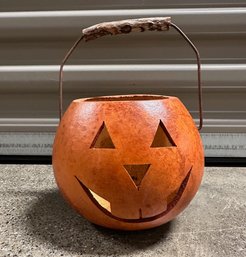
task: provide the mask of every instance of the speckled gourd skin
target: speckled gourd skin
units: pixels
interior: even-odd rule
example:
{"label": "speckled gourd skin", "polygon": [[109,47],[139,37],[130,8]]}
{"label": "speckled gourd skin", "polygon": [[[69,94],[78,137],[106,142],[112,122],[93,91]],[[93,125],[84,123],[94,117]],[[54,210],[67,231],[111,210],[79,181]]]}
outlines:
{"label": "speckled gourd skin", "polygon": [[[114,229],[131,230],[141,230],[161,225],[175,218],[189,203],[197,192],[202,179],[204,164],[204,156],[202,142],[198,131],[191,116],[179,99],[175,97],[169,97],[158,100],[124,101],[86,101],[86,99],[79,99],[72,102],[63,117],[57,130],[53,148],[53,165],[56,181],[60,190],[69,203],[82,215],[93,223]],[[143,217],[151,217],[165,210],[167,203],[167,197],[178,188],[191,168],[191,175],[180,200],[168,213],[157,219],[147,222],[136,222],[130,223],[116,220],[102,212],[91,200],[82,189],[75,177],[79,178],[87,187],[106,199],[112,204],[112,213],[117,217],[133,219],[138,219],[138,211],[141,207]],[[143,180],[139,192],[135,187],[124,169],[123,164],[140,164],[151,163],[150,169]],[[90,149],[91,143],[103,122],[104,122],[115,145],[115,149]],[[162,121],[177,147],[150,148],[160,120]]]}

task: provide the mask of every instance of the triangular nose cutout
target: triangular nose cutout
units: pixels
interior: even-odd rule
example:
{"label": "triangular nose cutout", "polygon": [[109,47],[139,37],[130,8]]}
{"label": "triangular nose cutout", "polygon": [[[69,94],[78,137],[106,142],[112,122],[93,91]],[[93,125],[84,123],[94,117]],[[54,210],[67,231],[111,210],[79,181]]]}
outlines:
{"label": "triangular nose cutout", "polygon": [[142,164],[138,165],[124,165],[124,167],[130,176],[137,188],[139,188],[142,181],[148,170],[150,166],[150,164]]}
{"label": "triangular nose cutout", "polygon": [[176,146],[176,145],[168,132],[166,128],[162,122],[161,120],[160,122],[156,132],[154,139],[151,145],[151,147],[167,147]]}
{"label": "triangular nose cutout", "polygon": [[104,122],[103,122],[92,143],[90,148],[115,148],[115,147],[107,129],[107,128]]}

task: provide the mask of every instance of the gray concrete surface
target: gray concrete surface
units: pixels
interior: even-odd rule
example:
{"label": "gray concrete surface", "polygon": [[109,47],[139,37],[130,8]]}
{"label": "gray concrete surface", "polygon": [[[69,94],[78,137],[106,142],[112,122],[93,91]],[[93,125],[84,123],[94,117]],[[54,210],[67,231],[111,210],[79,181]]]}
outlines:
{"label": "gray concrete surface", "polygon": [[206,168],[205,175],[200,190],[188,208],[172,222],[155,229],[138,232],[124,232],[114,231],[96,226],[88,222],[77,214],[67,205],[59,194],[53,178],[52,167],[43,165],[0,165],[0,256],[84,256],[160,256],[181,257],[190,256],[221,257],[234,256],[246,257],[246,168]]}

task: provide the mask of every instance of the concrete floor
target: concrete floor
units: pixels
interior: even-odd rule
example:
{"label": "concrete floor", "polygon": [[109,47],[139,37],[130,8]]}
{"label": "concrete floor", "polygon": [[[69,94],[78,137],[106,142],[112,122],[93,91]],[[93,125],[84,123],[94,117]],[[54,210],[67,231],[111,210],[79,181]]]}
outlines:
{"label": "concrete floor", "polygon": [[246,168],[206,168],[204,178],[198,194],[187,209],[173,221],[156,229],[138,232],[120,232],[102,228],[91,224],[74,212],[64,201],[59,194],[53,178],[52,167],[43,165],[0,165],[0,256],[43,256],[47,257],[52,256],[158,256],[181,257],[185,256],[226,257],[246,256]]}

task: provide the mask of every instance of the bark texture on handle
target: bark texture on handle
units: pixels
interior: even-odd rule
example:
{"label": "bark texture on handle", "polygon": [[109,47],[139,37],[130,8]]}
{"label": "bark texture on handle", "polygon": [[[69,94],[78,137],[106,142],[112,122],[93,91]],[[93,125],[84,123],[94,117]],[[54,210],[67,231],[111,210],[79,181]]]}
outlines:
{"label": "bark texture on handle", "polygon": [[171,21],[171,17],[155,17],[151,18],[148,18],[132,19],[117,21],[100,23],[82,30],[83,36],[84,41],[88,41],[96,39],[106,35],[129,34],[127,33],[133,32],[156,31],[165,31],[169,30],[169,24]]}

